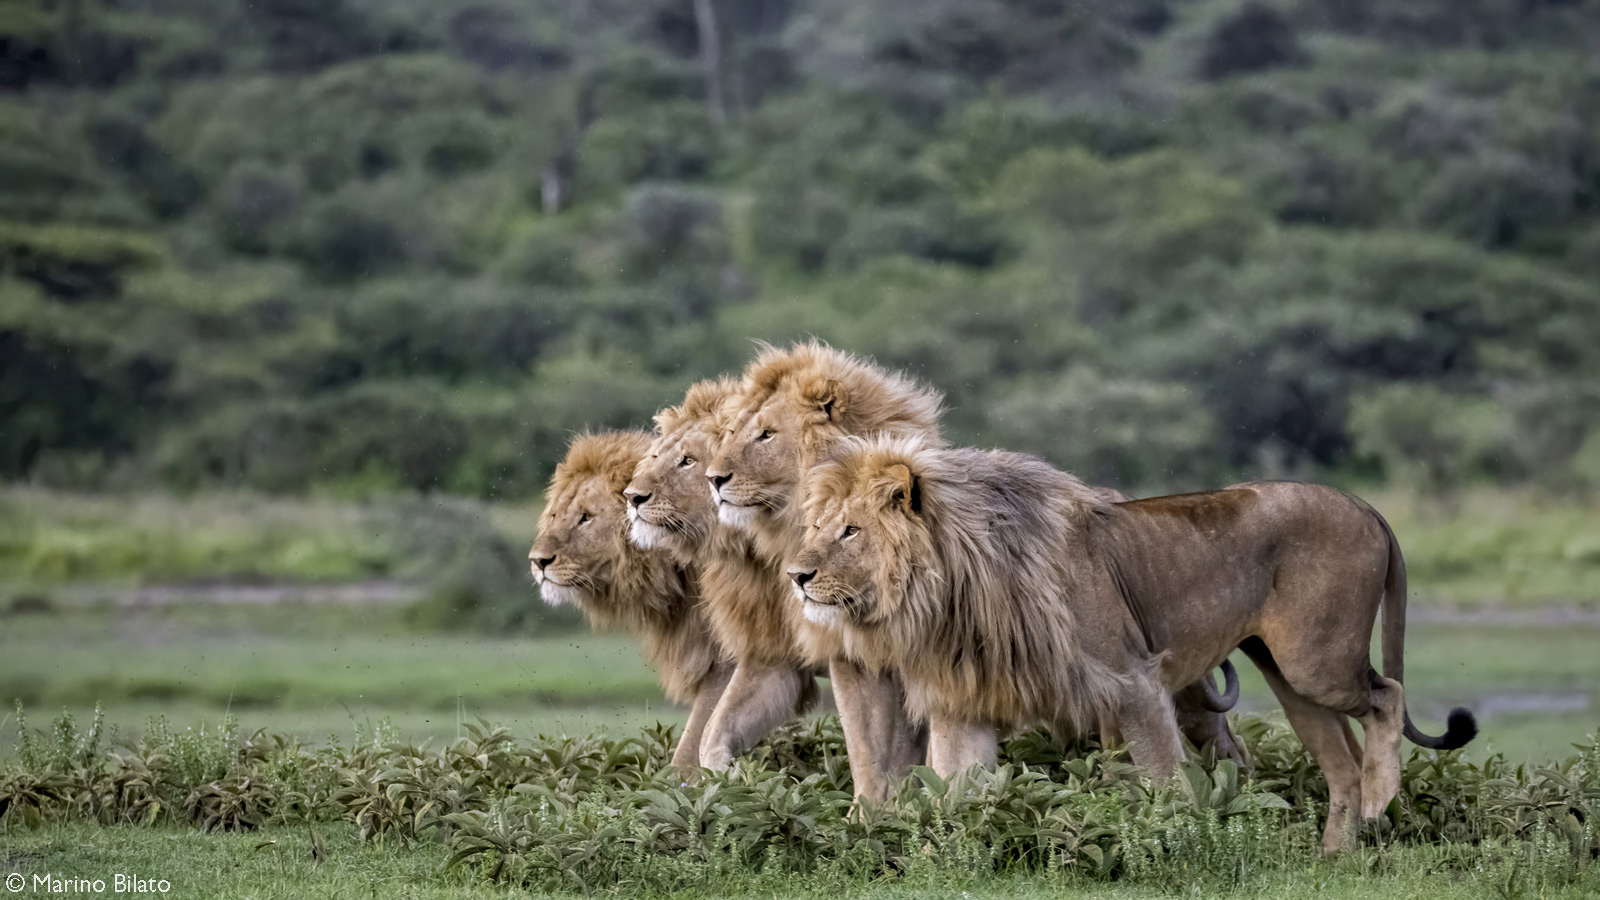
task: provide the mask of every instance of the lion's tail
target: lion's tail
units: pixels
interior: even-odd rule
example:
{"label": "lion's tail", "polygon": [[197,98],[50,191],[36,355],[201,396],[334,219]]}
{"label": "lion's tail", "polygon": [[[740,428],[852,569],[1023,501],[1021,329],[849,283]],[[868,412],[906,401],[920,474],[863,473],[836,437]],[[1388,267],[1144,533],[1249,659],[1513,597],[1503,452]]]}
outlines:
{"label": "lion's tail", "polygon": [[[1385,593],[1382,605],[1382,651],[1384,676],[1403,683],[1403,658],[1406,624],[1407,578],[1404,560],[1395,535],[1383,515],[1367,507],[1384,531],[1388,546],[1388,565],[1385,582]],[[1405,712],[1403,733],[1411,742],[1428,749],[1452,750],[1464,746],[1477,735],[1476,719],[1468,709],[1457,707],[1448,714],[1446,734],[1439,736],[1430,736],[1420,731],[1413,723],[1408,708]]]}

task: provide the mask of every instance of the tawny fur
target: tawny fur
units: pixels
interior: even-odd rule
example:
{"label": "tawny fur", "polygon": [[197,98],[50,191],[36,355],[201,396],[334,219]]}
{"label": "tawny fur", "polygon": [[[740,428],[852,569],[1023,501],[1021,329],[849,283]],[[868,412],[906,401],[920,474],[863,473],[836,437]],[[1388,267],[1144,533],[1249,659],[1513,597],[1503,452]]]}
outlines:
{"label": "tawny fur", "polygon": [[[900,667],[911,706],[932,719],[930,758],[942,775],[991,761],[995,726],[1039,725],[1080,731],[1108,714],[1128,738],[1135,763],[1156,778],[1173,774],[1183,754],[1170,693],[1199,679],[1237,647],[1249,655],[1277,696],[1291,724],[1327,777],[1330,799],[1322,846],[1329,853],[1351,845],[1359,818],[1378,818],[1400,787],[1399,746],[1403,737],[1430,749],[1459,749],[1477,733],[1469,711],[1452,710],[1443,736],[1423,734],[1409,719],[1401,683],[1406,583],[1401,550],[1384,518],[1362,501],[1330,487],[1284,482],[1253,482],[1215,491],[1117,503],[1034,457],[999,451],[931,449],[909,439],[853,440],[811,474],[807,489],[805,546],[790,568],[809,613],[829,618],[854,656]],[[1381,608],[1384,675],[1371,665],[1372,630]],[[1361,722],[1365,741],[1356,743],[1349,718]]]}
{"label": "tawny fur", "polygon": [[[627,541],[628,524],[621,492],[632,477],[635,465],[649,447],[650,435],[639,431],[618,431],[582,435],[574,439],[549,483],[539,534],[529,556],[554,556],[559,561],[551,566],[573,587],[560,594],[574,598],[592,627],[622,629],[640,641],[646,659],[655,668],[666,695],[675,702],[690,703],[700,685],[724,653],[712,633],[704,613],[699,582],[692,568],[684,567],[665,552],[638,549]],[[595,521],[579,526],[581,507],[587,507]],[[594,534],[580,534],[579,528],[596,529]]]}

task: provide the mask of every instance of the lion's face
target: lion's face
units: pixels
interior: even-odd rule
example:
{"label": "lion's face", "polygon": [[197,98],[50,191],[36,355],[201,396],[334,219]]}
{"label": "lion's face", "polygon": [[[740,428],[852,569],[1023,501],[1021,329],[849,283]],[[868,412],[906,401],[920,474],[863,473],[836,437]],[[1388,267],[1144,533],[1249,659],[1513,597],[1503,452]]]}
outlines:
{"label": "lion's face", "polygon": [[848,486],[818,485],[818,494],[807,503],[804,544],[787,571],[808,620],[825,626],[868,625],[890,618],[900,606],[911,571],[910,561],[918,558],[919,530],[915,525],[919,507],[915,480],[906,466],[898,465],[873,473],[865,473]]}
{"label": "lion's face", "polygon": [[764,518],[780,513],[793,498],[798,480],[802,452],[810,430],[827,424],[827,413],[804,405],[782,392],[770,397],[754,412],[736,423],[706,472],[717,513],[722,522],[732,527],[749,530]]}
{"label": "lion's face", "polygon": [[553,606],[574,605],[603,592],[624,552],[627,527],[622,496],[608,487],[603,477],[586,478],[569,492],[564,492],[560,503],[548,505],[540,517],[539,534],[529,553],[531,570],[544,600]]}
{"label": "lion's face", "polygon": [[717,437],[708,426],[698,425],[659,436],[636,468],[632,479],[624,492],[631,539],[635,545],[648,549],[665,549],[683,556],[693,556],[711,533],[717,522],[716,508],[706,490],[706,463],[716,448]]}
{"label": "lion's face", "polygon": [[776,394],[756,411],[736,424],[706,472],[717,514],[724,523],[736,528],[750,529],[762,517],[782,509],[793,495],[799,446],[796,419],[785,414],[786,397]]}

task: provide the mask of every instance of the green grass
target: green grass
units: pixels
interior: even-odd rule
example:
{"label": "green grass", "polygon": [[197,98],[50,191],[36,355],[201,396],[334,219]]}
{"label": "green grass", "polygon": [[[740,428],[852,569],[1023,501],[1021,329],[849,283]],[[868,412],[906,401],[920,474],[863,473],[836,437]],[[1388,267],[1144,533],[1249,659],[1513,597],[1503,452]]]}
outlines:
{"label": "green grass", "polygon": [[417,542],[436,506],[466,515],[476,529],[520,547],[531,542],[536,529],[538,506],[507,504],[491,507],[454,499],[436,504],[424,498],[401,496],[361,503],[331,498],[285,498],[241,492],[216,492],[183,497],[162,494],[90,495],[11,486],[0,488],[0,602],[6,591],[50,594],[52,586],[79,583],[126,585],[237,581],[350,582],[392,577],[426,582],[428,573],[419,571]]}
{"label": "green grass", "polygon": [[1562,500],[1528,492],[1482,489],[1426,500],[1398,491],[1379,492],[1366,497],[1389,520],[1405,553],[1412,595],[1430,603],[1471,606],[1500,605],[1529,607],[1557,603],[1593,608],[1600,605],[1600,507],[1577,500]]}
{"label": "green grass", "polygon": [[[47,873],[67,878],[105,879],[109,891],[115,872],[170,881],[172,897],[223,900],[314,897],[449,898],[500,898],[530,894],[481,883],[469,869],[446,870],[447,850],[437,843],[422,843],[403,848],[359,841],[352,826],[277,827],[247,834],[203,834],[188,828],[101,827],[74,822],[29,831],[18,828],[0,831],[0,879],[15,872],[28,878],[29,890],[16,896],[32,897],[32,876]],[[1172,891],[1150,886],[1080,882],[1046,874],[1002,875],[988,878],[922,877],[870,880],[849,884],[791,876],[763,879],[752,873],[731,877],[712,889],[679,891],[675,896],[790,898],[801,900],[951,898],[955,900],[1130,900],[1176,896]],[[1261,874],[1226,893],[1241,900],[1316,896],[1337,900],[1471,900],[1504,898],[1492,875],[1431,875],[1435,854],[1426,848],[1404,848],[1377,871],[1368,871],[1362,857]],[[1544,900],[1593,896],[1594,887],[1578,884],[1536,895]]]}
{"label": "green grass", "polygon": [[[581,634],[533,638],[427,634],[410,630],[397,609],[289,603],[277,606],[59,607],[51,612],[10,615],[0,630],[0,700],[51,710],[69,707],[81,715],[100,701],[118,726],[135,733],[150,713],[165,713],[178,725],[211,720],[230,708],[247,729],[289,730],[312,737],[349,733],[354,724],[388,718],[407,735],[454,737],[458,719],[482,716],[520,731],[565,728],[586,731],[603,723],[630,729],[653,720],[681,722],[682,711],[663,703],[653,674],[625,636]],[[1450,705],[1491,703],[1475,753],[1493,748],[1520,760],[1558,757],[1600,721],[1600,627],[1517,627],[1418,623],[1409,629],[1407,653],[1408,701],[1425,730],[1438,730]],[[1240,656],[1244,710],[1273,711],[1278,706],[1252,666]],[[0,748],[11,738],[0,728]]]}
{"label": "green grass", "polygon": [[[683,710],[664,703],[654,676],[631,641],[621,636],[578,633],[545,637],[499,637],[421,633],[409,627],[401,610],[380,606],[290,603],[271,606],[199,604],[141,608],[59,605],[50,611],[0,617],[0,702],[21,699],[32,708],[51,712],[67,706],[83,719],[97,701],[125,734],[137,734],[149,716],[161,713],[180,726],[215,720],[226,710],[235,713],[247,731],[263,728],[319,739],[387,718],[407,736],[454,738],[460,721],[481,717],[505,724],[518,734],[587,732],[601,726],[630,730],[653,721],[682,722]],[[1408,633],[1406,682],[1412,712],[1425,730],[1438,731],[1447,708],[1459,704],[1481,708],[1483,733],[1470,752],[1502,751],[1515,760],[1560,758],[1600,720],[1600,626],[1548,627],[1415,623]],[[1271,713],[1278,705],[1247,660],[1235,659],[1244,681],[1241,709]],[[0,751],[15,737],[0,727]]]}
{"label": "green grass", "polygon": [[[285,604],[273,606],[58,607],[50,612],[11,615],[0,620],[0,700],[20,699],[36,710],[70,708],[82,718],[97,703],[104,703],[111,723],[126,735],[137,735],[150,715],[163,715],[180,727],[215,721],[226,710],[235,714],[247,732],[260,727],[319,739],[387,719],[407,736],[454,738],[460,722],[481,717],[506,724],[519,734],[587,732],[602,727],[632,730],[654,721],[681,723],[684,711],[663,702],[655,677],[632,642],[622,636],[581,634],[533,638],[428,634],[408,629],[401,610],[360,606]],[[0,753],[15,739],[10,729],[0,727]]]}

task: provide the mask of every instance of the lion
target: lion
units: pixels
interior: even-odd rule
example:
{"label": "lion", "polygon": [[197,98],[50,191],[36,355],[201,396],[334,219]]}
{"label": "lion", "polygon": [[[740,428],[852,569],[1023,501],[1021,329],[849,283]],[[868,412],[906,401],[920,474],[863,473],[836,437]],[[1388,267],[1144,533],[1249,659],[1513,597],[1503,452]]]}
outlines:
{"label": "lion", "polygon": [[576,606],[594,628],[618,627],[638,639],[669,700],[689,705],[690,713],[671,763],[686,771],[699,768],[701,740],[717,702],[731,679],[733,667],[707,624],[696,573],[664,552],[639,549],[629,543],[623,490],[650,444],[650,435],[635,430],[581,435],[571,442],[564,461],[557,466],[548,488],[537,537],[529,552],[531,569],[543,599],[552,606]]}
{"label": "lion", "polygon": [[[1169,696],[1174,687],[1193,683],[1237,646],[1258,666],[1329,782],[1330,807],[1322,844],[1330,854],[1354,842],[1355,815],[1376,819],[1399,789],[1401,736],[1430,749],[1456,749],[1477,734],[1471,712],[1454,709],[1440,738],[1420,733],[1406,712],[1402,679],[1406,584],[1400,547],[1385,520],[1366,503],[1333,488],[1286,482],[1249,482],[1217,491],[1115,503],[1038,458],[1012,452],[941,448],[909,438],[849,441],[808,476],[804,517],[809,531],[789,573],[810,619],[829,623],[854,658],[900,669],[912,711],[931,719],[930,764],[944,776],[996,761],[996,726],[1036,725],[1072,730],[1109,716],[1131,739],[1134,762],[1155,778],[1173,774],[1183,751]],[[1368,643],[1381,605],[1383,676],[1371,665]],[[1358,745],[1347,718],[1362,722],[1366,746]]]}
{"label": "lion", "polygon": [[712,630],[735,663],[733,675],[701,738],[701,765],[722,770],[780,723],[813,707],[818,696],[815,678],[823,670],[802,660],[793,637],[800,610],[790,599],[788,580],[780,568],[756,560],[750,536],[720,524],[706,487],[705,466],[720,440],[731,404],[741,388],[738,381],[722,377],[693,384],[680,405],[662,410],[655,418],[656,434],[624,490],[631,539],[635,546],[668,552],[680,565],[698,569],[704,612]]}
{"label": "lion", "polygon": [[[1179,690],[1173,697],[1175,711],[1181,732],[1198,748],[1213,747],[1217,758],[1224,758],[1243,763],[1245,759],[1242,747],[1233,735],[1225,716],[1236,704],[1239,694],[1239,684],[1236,670],[1231,661],[1225,658],[1219,666],[1224,678],[1224,689],[1219,694],[1209,674],[1198,681]],[[1098,737],[1102,745],[1110,746],[1120,742],[1120,731],[1113,719],[1103,719],[1098,729]],[[1121,503],[1134,499],[1114,489],[1105,487],[1091,487],[1105,503]]]}
{"label": "lion", "polygon": [[[939,427],[942,393],[814,340],[781,349],[765,345],[743,373],[739,395],[733,399],[723,440],[706,470],[717,515],[725,527],[749,534],[755,553],[754,564],[764,567],[782,584],[787,559],[798,549],[802,536],[799,486],[803,472],[846,436],[876,433],[917,436],[927,442],[941,442]],[[786,591],[751,626],[782,634],[806,662],[826,663],[845,736],[847,754],[857,794],[876,802],[887,799],[894,784],[925,758],[926,730],[906,714],[903,688],[892,668],[865,666],[846,656],[834,634],[805,620]]]}

